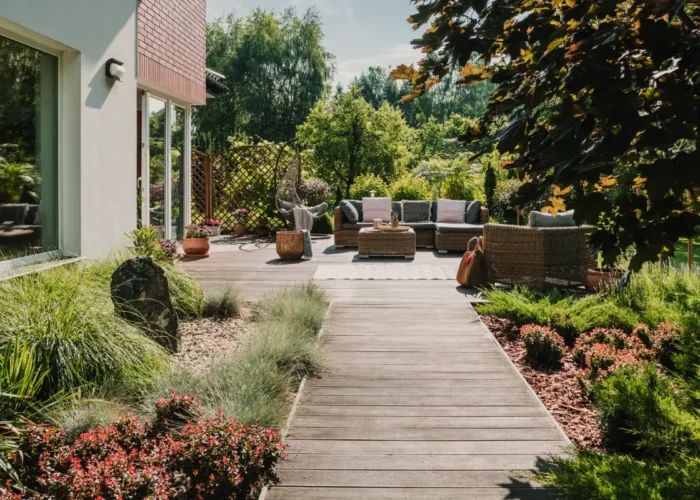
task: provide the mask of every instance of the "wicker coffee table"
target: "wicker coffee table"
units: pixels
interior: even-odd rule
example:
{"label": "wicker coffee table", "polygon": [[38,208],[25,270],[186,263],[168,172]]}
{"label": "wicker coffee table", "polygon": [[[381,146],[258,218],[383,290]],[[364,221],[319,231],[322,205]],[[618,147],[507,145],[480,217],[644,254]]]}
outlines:
{"label": "wicker coffee table", "polygon": [[416,248],[416,235],[413,229],[409,228],[408,231],[400,232],[396,232],[376,230],[372,228],[362,228],[359,233],[358,238],[358,254],[360,258],[368,258],[371,256],[383,257],[390,256],[403,257],[410,259],[415,258]]}

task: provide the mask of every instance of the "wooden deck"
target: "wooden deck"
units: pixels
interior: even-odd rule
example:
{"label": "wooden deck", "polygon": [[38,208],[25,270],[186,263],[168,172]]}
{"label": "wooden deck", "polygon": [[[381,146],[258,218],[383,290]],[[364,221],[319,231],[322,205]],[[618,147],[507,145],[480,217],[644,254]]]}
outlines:
{"label": "wooden deck", "polygon": [[[281,483],[267,491],[266,500],[361,499],[528,499],[555,498],[556,492],[539,486],[523,473],[546,469],[549,456],[565,454],[569,442],[469,305],[470,293],[457,289],[452,281],[321,281],[333,302],[324,334],[328,367],[321,378],[306,381],[288,432],[289,455],[279,468]],[[314,261],[296,265],[274,265],[274,248],[245,253],[234,249],[216,251],[209,260],[186,264],[209,289],[234,282],[251,298],[281,285],[311,278],[319,263],[346,263],[354,257],[352,252],[337,253],[326,247]],[[417,256],[415,263],[428,265],[437,258],[428,251]]]}

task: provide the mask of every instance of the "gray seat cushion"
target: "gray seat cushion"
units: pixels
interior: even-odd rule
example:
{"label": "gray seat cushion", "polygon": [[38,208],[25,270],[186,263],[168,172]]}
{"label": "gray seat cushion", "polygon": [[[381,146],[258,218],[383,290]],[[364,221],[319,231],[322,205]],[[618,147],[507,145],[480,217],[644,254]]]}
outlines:
{"label": "gray seat cushion", "polygon": [[8,222],[12,222],[16,225],[25,224],[28,210],[28,204],[2,204],[0,207],[0,223]]}
{"label": "gray seat cushion", "polygon": [[357,210],[354,204],[349,200],[342,200],[339,205],[340,209],[343,214],[343,220],[351,224],[356,224],[361,220],[360,215]]}
{"label": "gray seat cushion", "polygon": [[400,226],[405,226],[411,228],[415,230],[433,230],[436,224],[430,221],[425,222],[402,222]]}
{"label": "gray seat cushion", "polygon": [[483,233],[483,225],[479,224],[469,224],[447,223],[436,223],[435,226],[437,231],[444,233],[460,234],[465,233],[470,233],[479,234]]}
{"label": "gray seat cushion", "polygon": [[475,201],[467,202],[466,212],[465,217],[465,222],[468,224],[481,224],[481,202],[477,200]]}
{"label": "gray seat cushion", "polygon": [[374,223],[370,222],[366,222],[354,223],[344,222],[342,228],[343,229],[358,229],[358,230],[362,228],[372,227]]}

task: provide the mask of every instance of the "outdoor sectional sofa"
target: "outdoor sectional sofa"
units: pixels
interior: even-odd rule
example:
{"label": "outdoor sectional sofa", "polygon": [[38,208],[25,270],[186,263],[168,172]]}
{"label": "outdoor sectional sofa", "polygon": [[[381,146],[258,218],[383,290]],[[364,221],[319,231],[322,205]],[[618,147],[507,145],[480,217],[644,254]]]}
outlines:
{"label": "outdoor sectional sofa", "polygon": [[[435,248],[441,253],[454,252],[465,252],[469,239],[483,234],[483,225],[489,222],[489,210],[481,206],[480,217],[480,224],[436,223],[438,202],[433,201],[431,208],[431,220],[425,222],[407,223],[401,222],[402,226],[412,227],[416,234],[416,247]],[[336,207],[334,217],[334,236],[335,246],[339,248],[348,247],[358,247],[358,235],[361,228],[373,226],[371,222],[360,222],[355,224],[349,222],[340,208]],[[349,200],[358,212],[362,221],[362,201]],[[402,210],[402,202],[392,202],[392,211],[401,214]]]}

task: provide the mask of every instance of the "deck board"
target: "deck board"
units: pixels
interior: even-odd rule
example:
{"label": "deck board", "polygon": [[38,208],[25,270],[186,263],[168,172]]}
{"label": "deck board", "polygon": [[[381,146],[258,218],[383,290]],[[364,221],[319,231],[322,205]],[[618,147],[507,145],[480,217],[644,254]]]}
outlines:
{"label": "deck board", "polygon": [[[526,474],[548,469],[552,456],[566,456],[570,443],[469,305],[479,298],[448,281],[370,280],[318,281],[333,301],[322,339],[327,356],[327,368],[320,377],[306,381],[287,435],[289,457],[279,465],[281,483],[265,492],[265,500],[420,499],[556,499],[556,491],[542,487]],[[335,251],[325,243],[315,243],[316,257],[310,262],[283,265],[276,263],[273,246],[230,248],[215,246],[211,259],[185,264],[209,291],[235,283],[251,301],[284,285],[311,279],[319,264],[348,264],[353,261],[353,250]],[[429,252],[419,252],[414,263],[436,263],[438,257]],[[453,263],[456,268],[460,259],[439,257],[439,264]]]}

